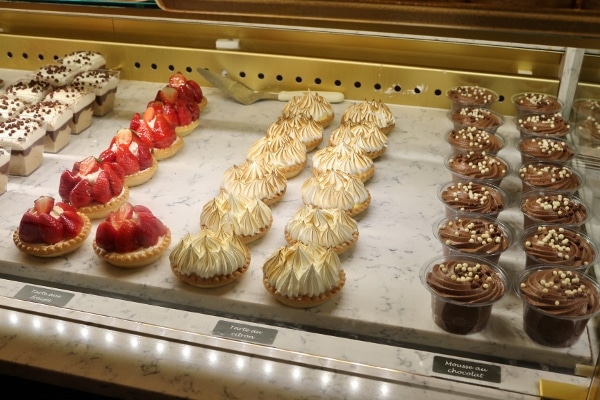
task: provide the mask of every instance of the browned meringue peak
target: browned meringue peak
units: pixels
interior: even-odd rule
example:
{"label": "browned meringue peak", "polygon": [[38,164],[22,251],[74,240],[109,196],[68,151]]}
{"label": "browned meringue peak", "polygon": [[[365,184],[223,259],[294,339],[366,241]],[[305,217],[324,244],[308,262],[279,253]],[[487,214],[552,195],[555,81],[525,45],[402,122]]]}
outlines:
{"label": "browned meringue peak", "polygon": [[395,119],[389,107],[383,102],[375,100],[364,101],[359,103],[354,103],[346,109],[341,118],[342,123],[350,121],[355,123],[368,122],[374,123],[381,129],[384,134],[388,134],[395,126]]}
{"label": "browned meringue peak", "polygon": [[249,251],[246,246],[235,233],[228,229],[212,230],[207,228],[201,230],[198,234],[194,235],[188,233],[175,245],[169,256],[172,267],[181,275],[190,276],[197,276],[204,279],[208,279],[217,276],[231,275],[246,265]]}
{"label": "browned meringue peak", "polygon": [[335,145],[341,142],[349,144],[356,149],[364,151],[366,155],[373,159],[382,155],[386,150],[388,142],[388,138],[377,125],[372,122],[356,123],[349,121],[343,123],[333,131],[329,139],[329,145]]}
{"label": "browned meringue peak", "polygon": [[298,114],[309,114],[318,123],[324,127],[328,126],[334,118],[334,111],[330,102],[316,92],[308,90],[300,96],[296,96],[286,103],[281,114],[286,117]]}
{"label": "browned meringue peak", "polygon": [[280,200],[285,193],[287,188],[287,179],[279,169],[268,163],[258,160],[247,160],[239,166],[235,165],[226,170],[222,178],[221,188],[232,195],[245,195],[249,197],[261,199],[265,204],[270,205]]}
{"label": "browned meringue peak", "polygon": [[321,246],[297,243],[293,245],[281,247],[266,260],[263,266],[264,278],[277,294],[291,298],[305,296],[310,298],[321,296],[341,287],[343,281],[341,263],[336,253]]}
{"label": "browned meringue peak", "polygon": [[311,151],[319,145],[323,139],[323,126],[316,122],[312,116],[305,114],[293,114],[295,115],[281,116],[267,128],[267,136],[273,135],[286,134],[298,139],[307,146],[307,151]]}
{"label": "browned meringue peak", "polygon": [[261,199],[254,199],[241,194],[235,195],[231,195],[222,189],[218,195],[204,205],[200,217],[200,223],[201,227],[217,230],[226,225],[230,224],[233,230],[241,239],[245,243],[249,243],[257,239],[266,233],[270,229],[273,219],[271,210]]}
{"label": "browned meringue peak", "polygon": [[340,143],[317,150],[312,157],[312,168],[315,174],[319,172],[330,170],[339,170],[358,177],[364,182],[371,178],[374,172],[374,162],[364,151],[342,141]]}
{"label": "browned meringue peak", "polygon": [[363,182],[357,177],[339,170],[329,170],[316,174],[305,181],[301,187],[301,194],[303,203],[326,209],[339,208],[343,210],[351,216],[357,215],[368,207],[371,197]]}
{"label": "browned meringue peak", "polygon": [[254,143],[247,151],[247,159],[254,161],[260,161],[271,164],[276,167],[288,178],[294,177],[303,169],[307,162],[307,151],[306,147],[299,139],[286,135],[272,135],[263,137]]}
{"label": "browned meringue peak", "polygon": [[286,240],[291,244],[299,241],[305,244],[316,244],[329,248],[333,248],[336,253],[340,254],[352,245],[358,238],[358,223],[343,210],[339,208],[325,209],[318,208],[308,204],[306,204],[299,208],[286,225],[285,230]]}

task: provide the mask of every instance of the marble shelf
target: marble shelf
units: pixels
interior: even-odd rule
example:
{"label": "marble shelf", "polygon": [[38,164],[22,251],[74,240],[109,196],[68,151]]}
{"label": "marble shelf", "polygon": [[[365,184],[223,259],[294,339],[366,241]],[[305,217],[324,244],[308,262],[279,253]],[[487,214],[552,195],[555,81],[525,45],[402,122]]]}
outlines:
{"label": "marble shelf", "polygon": [[[161,84],[135,81],[120,81],[114,112],[95,119],[91,127],[78,135],[72,135],[69,145],[57,154],[45,154],[42,167],[27,177],[10,176],[7,192],[0,196],[0,277],[13,281],[28,282],[85,293],[99,298],[118,299],[188,312],[235,318],[240,320],[395,346],[471,355],[475,358],[527,363],[571,370],[578,364],[591,365],[598,357],[596,332],[592,328],[572,347],[565,349],[548,348],[533,343],[523,332],[521,303],[512,292],[495,305],[489,325],[480,333],[466,336],[447,334],[434,324],[430,314],[430,295],[419,281],[419,270],[425,262],[441,252],[441,246],[433,235],[433,224],[445,212],[436,195],[439,185],[452,179],[442,161],[450,150],[443,136],[452,125],[442,109],[392,106],[397,128],[389,135],[389,146],[385,154],[375,162],[375,175],[366,184],[373,198],[367,211],[357,217],[360,235],[356,247],[340,257],[348,278],[341,296],[334,301],[306,310],[289,308],[275,301],[263,287],[261,267],[264,260],[285,242],[283,231],[286,222],[301,205],[300,186],[311,174],[309,166],[298,176],[289,180],[287,192],[281,202],[272,206],[274,221],[271,231],[262,239],[250,245],[252,260],[249,272],[236,283],[218,289],[198,289],[180,282],[170,271],[167,254],[152,265],[137,269],[120,269],[102,262],[92,251],[92,237],[75,253],[55,259],[40,259],[20,254],[10,238],[25,208],[41,195],[57,196],[60,173],[85,156],[99,154],[119,128],[127,127],[134,113],[143,111],[146,102],[153,99]],[[203,205],[218,194],[222,174],[229,167],[244,161],[247,148],[265,134],[267,128],[279,115],[284,103],[265,101],[246,107],[227,99],[217,90],[204,88],[210,103],[202,114],[199,128],[184,140],[184,147],[175,157],[160,162],[157,174],[146,184],[131,189],[130,202],[148,206],[171,228],[174,243],[185,234],[199,230],[199,216]],[[500,258],[500,263],[512,277],[524,268],[525,257],[516,245]],[[519,232],[523,229],[521,214],[513,207],[501,213],[500,218]],[[519,196],[520,185],[513,172],[501,185],[514,196]],[[499,153],[515,167],[520,161],[516,150],[510,144]],[[517,135],[511,118],[498,130],[509,140]],[[325,141],[349,102],[333,105],[337,116],[325,133]],[[24,71],[0,70],[6,85],[23,75]],[[160,325],[162,320],[150,318],[143,321]],[[598,222],[594,220],[591,229],[596,233]]]}

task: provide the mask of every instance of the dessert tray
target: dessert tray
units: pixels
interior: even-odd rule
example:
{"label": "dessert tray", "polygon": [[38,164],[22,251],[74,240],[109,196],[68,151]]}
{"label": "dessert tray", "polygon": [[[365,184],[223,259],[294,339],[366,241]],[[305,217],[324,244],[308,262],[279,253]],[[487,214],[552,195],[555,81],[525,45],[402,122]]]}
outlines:
{"label": "dessert tray", "polygon": [[[443,162],[451,151],[443,136],[452,126],[444,110],[391,105],[397,127],[388,135],[389,143],[386,153],[375,161],[375,175],[365,184],[373,199],[367,211],[356,217],[360,235],[356,246],[341,256],[342,267],[346,273],[346,284],[338,298],[320,306],[304,310],[291,308],[277,302],[263,287],[261,267],[264,261],[285,243],[284,228],[287,222],[302,205],[300,185],[312,175],[309,166],[289,181],[287,191],[282,200],[272,206],[274,220],[272,228],[263,238],[249,245],[252,259],[248,272],[238,281],[226,286],[210,289],[197,288],[182,282],[171,272],[167,253],[155,263],[138,269],[122,269],[103,262],[93,253],[92,242],[98,221],[93,222],[91,236],[75,253],[55,259],[42,259],[21,254],[10,239],[26,206],[42,195],[57,195],[60,174],[76,161],[104,150],[117,130],[127,127],[134,113],[141,112],[164,84],[122,80],[119,86],[114,111],[102,117],[95,117],[91,127],[72,137],[69,144],[58,154],[45,154],[42,166],[28,177],[9,176],[8,191],[0,196],[0,274],[2,278],[28,283],[208,314],[393,345],[421,348],[503,362],[537,364],[572,371],[577,364],[591,364],[597,357],[597,336],[592,324],[576,344],[568,348],[558,349],[537,345],[528,338],[522,328],[522,304],[513,291],[495,305],[488,326],[481,332],[465,336],[446,333],[435,325],[431,316],[430,295],[420,282],[419,271],[428,260],[441,254],[442,248],[433,233],[433,224],[444,216],[444,208],[436,194],[440,185],[452,179]],[[173,237],[171,247],[187,233],[196,233],[200,228],[199,219],[203,204],[218,195],[222,176],[226,169],[244,161],[247,149],[262,136],[280,114],[284,103],[267,100],[246,106],[233,102],[216,89],[204,88],[209,104],[202,113],[199,127],[185,138],[183,148],[172,158],[161,161],[154,177],[147,183],[130,189],[130,203],[147,205],[170,229]],[[514,245],[499,260],[511,278],[524,269],[525,255]],[[500,214],[499,220],[522,232],[522,216],[514,206]],[[334,104],[335,120],[325,131],[324,144],[351,101]],[[513,171],[502,183],[501,187],[514,196],[519,194],[520,183]],[[521,162],[515,147],[508,146],[499,153],[514,166]],[[510,117],[499,130],[507,139],[519,135]],[[3,70],[7,83],[24,75],[24,71]],[[593,200],[591,191],[584,189],[580,196]]]}

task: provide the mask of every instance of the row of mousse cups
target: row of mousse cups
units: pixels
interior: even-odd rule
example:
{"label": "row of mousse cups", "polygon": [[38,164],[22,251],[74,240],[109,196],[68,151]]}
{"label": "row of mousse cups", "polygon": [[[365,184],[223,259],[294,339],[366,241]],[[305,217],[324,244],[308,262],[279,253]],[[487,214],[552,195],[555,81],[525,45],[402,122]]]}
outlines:
{"label": "row of mousse cups", "polygon": [[540,265],[524,270],[510,281],[507,274],[501,266],[488,260],[470,255],[452,254],[437,257],[428,261],[421,267],[420,273],[421,283],[431,294],[431,310],[434,323],[446,332],[464,335],[480,332],[487,326],[492,314],[493,306],[513,290],[521,300],[523,308],[522,319],[523,329],[530,339],[539,344],[552,347],[569,347],[577,342],[585,330],[589,320],[600,313],[600,285],[591,277],[580,271],[549,265]]}

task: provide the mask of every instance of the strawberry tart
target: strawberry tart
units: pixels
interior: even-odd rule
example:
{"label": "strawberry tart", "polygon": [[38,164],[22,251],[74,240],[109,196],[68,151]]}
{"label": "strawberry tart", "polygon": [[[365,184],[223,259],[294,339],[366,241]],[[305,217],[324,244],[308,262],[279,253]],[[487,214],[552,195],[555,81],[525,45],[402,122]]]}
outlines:
{"label": "strawberry tart", "polygon": [[171,233],[168,227],[163,224],[145,205],[133,205],[126,201],[115,211],[111,211],[107,217],[98,225],[93,243],[93,249],[98,256],[109,263],[118,267],[133,268],[147,265],[159,259],[166,251],[171,241]]}
{"label": "strawberry tart", "polygon": [[104,161],[98,158],[91,156],[81,161],[75,162],[71,170],[66,170],[61,174],[59,187],[59,191],[62,201],[69,204],[92,219],[98,219],[106,217],[110,212],[119,208],[121,204],[128,199],[129,192],[128,188],[124,182],[125,178],[122,168],[116,162]]}
{"label": "strawberry tart", "polygon": [[27,254],[42,257],[56,257],[72,252],[81,246],[90,233],[91,227],[90,219],[84,214],[79,212],[71,206],[63,202],[56,202],[54,198],[49,196],[41,196],[35,201],[33,206],[24,213],[18,227],[13,234],[13,240],[18,249]]}
{"label": "strawberry tart", "polygon": [[112,139],[109,147],[100,154],[99,158],[105,162],[116,162],[123,170],[125,177],[125,184],[129,187],[138,186],[150,180],[158,168],[158,162],[152,153],[152,149],[145,144],[135,132],[128,128],[124,128],[119,130]]}
{"label": "strawberry tart", "polygon": [[183,147],[183,140],[176,132],[175,126],[170,119],[170,115],[163,107],[162,102],[153,101],[147,107],[143,114],[135,113],[131,120],[129,128],[135,132],[147,146],[153,149],[153,153],[156,159],[160,161],[174,156]]}

